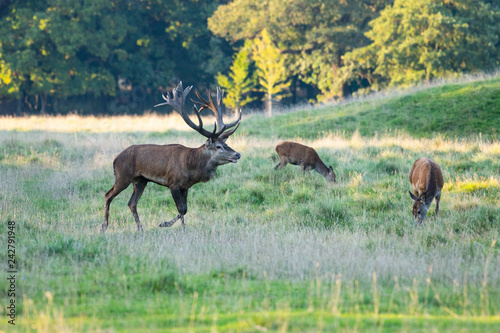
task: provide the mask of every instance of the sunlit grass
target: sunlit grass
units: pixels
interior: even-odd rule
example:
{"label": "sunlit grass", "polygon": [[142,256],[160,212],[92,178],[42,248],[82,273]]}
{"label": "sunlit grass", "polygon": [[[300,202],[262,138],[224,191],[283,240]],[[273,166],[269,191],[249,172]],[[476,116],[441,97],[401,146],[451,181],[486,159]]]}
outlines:
{"label": "sunlit grass", "polygon": [[[363,136],[358,132],[328,131],[312,135],[314,129],[280,135],[268,123],[254,136],[248,129],[262,121],[259,115],[247,115],[240,130],[228,140],[228,144],[243,155],[238,163],[220,167],[211,182],[195,185],[189,192],[185,232],[177,225],[169,229],[158,228],[158,224],[176,215],[175,206],[167,188],[149,184],[137,208],[145,231],[138,234],[127,203],[132,191],[128,188],[112,202],[109,229],[105,235],[98,234],[103,218],[104,194],[113,185],[113,158],[128,145],[147,143],[161,144],[180,143],[190,147],[201,146],[205,139],[185,126],[177,115],[132,117],[72,117],[2,118],[0,122],[0,221],[15,220],[18,224],[17,252],[19,265],[18,297],[18,332],[118,331],[240,332],[255,331],[308,332],[331,331],[341,332],[384,331],[495,332],[500,322],[500,257],[498,239],[500,228],[500,141],[488,136],[453,137],[441,135],[417,138],[401,130]],[[427,221],[420,227],[412,222],[408,174],[415,159],[427,155],[442,167],[445,181],[438,220],[432,204]],[[332,165],[337,175],[337,184],[330,184],[317,173],[302,175],[299,167],[289,166],[276,172],[275,145],[285,139],[295,140],[314,147],[327,165]],[[6,279],[0,281],[0,290],[7,290]],[[10,329],[3,320],[0,330]],[[214,118],[207,118],[204,123],[211,124]],[[5,233],[0,233],[3,244]]]}
{"label": "sunlit grass", "polygon": [[498,178],[495,176],[491,176],[486,179],[470,179],[457,180],[454,182],[448,182],[444,188],[445,191],[455,192],[459,192],[472,193],[482,190],[494,189],[494,190],[500,187]]}
{"label": "sunlit grass", "polygon": [[[87,116],[72,115],[64,116],[39,116],[35,115],[18,117],[4,116],[0,116],[0,130],[11,131],[44,131],[69,133],[74,132],[108,133],[125,132],[162,132],[170,130],[183,131],[192,131],[177,113],[173,112],[167,115],[155,113],[151,113],[144,116],[130,115],[108,116],[95,116],[91,115]],[[207,128],[213,128],[214,117],[206,116],[201,118]]]}

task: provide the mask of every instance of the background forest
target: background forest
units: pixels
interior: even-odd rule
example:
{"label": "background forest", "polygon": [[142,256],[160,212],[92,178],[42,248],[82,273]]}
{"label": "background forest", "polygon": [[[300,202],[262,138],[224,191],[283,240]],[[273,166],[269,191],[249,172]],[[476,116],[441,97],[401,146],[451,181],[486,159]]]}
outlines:
{"label": "background forest", "polygon": [[[5,273],[0,280],[0,332],[38,333],[79,332],[329,332],[344,333],[381,332],[499,333],[500,321],[500,0],[0,0],[0,219],[2,223],[0,260]],[[168,229],[157,226],[178,213],[169,189],[151,183],[137,206],[144,231],[139,233],[128,205],[134,185],[113,200],[108,231],[100,233],[105,213],[105,194],[114,184],[113,160],[120,151],[132,145],[177,143],[187,147],[200,147],[205,139],[170,108],[152,109],[181,80],[206,95],[205,88],[224,87],[227,112],[243,108],[243,121],[227,143],[243,157],[236,163],[221,166],[209,182],[197,184],[190,190],[184,231],[180,222]],[[414,223],[408,174],[416,158],[429,157],[441,166],[445,182],[438,218],[433,203],[422,226]],[[273,170],[278,161],[275,146],[286,139],[313,147],[326,165],[334,169],[337,181],[334,185],[315,172],[303,174],[297,166]],[[203,122],[210,130],[215,117],[203,113]]]}
{"label": "background forest", "polygon": [[273,104],[290,105],[307,102],[316,103],[391,87],[406,86],[433,79],[498,69],[500,59],[500,2],[493,0],[269,0],[262,1],[246,0],[126,0],[0,0],[0,114],[19,115],[28,113],[131,114],[141,114],[161,99],[161,94],[181,80],[200,89],[221,85],[226,91],[226,107],[233,109],[241,107],[262,108],[266,106],[269,113]]}

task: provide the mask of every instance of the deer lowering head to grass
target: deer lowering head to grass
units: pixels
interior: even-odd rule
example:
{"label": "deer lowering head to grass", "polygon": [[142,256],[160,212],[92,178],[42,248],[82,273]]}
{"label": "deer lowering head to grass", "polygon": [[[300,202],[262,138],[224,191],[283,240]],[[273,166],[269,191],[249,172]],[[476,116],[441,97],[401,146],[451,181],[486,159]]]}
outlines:
{"label": "deer lowering head to grass", "polygon": [[278,144],[275,149],[278,154],[280,161],[275,167],[275,169],[280,169],[286,166],[287,162],[294,165],[300,165],[303,173],[314,169],[329,181],[335,183],[336,181],[336,176],[331,166],[327,167],[322,161],[317,153],[313,148],[294,142],[285,141]]}
{"label": "deer lowering head to grass", "polygon": [[436,218],[438,218],[439,210],[439,204],[441,196],[441,192],[444,184],[441,168],[435,162],[428,158],[420,158],[415,161],[409,175],[409,178],[413,188],[414,194],[410,191],[410,195],[414,202],[413,209],[412,211],[414,216],[415,222],[422,223],[426,218],[428,210],[429,209],[434,198],[436,198],[436,206],[435,210]]}
{"label": "deer lowering head to grass", "polygon": [[[160,227],[170,227],[180,218],[184,229],[184,216],[187,212],[187,196],[189,188],[197,183],[209,181],[214,175],[218,166],[229,163],[236,163],[241,156],[225,143],[228,137],[235,132],[239,125],[241,118],[241,110],[237,120],[229,124],[224,124],[221,105],[223,95],[219,87],[217,91],[217,105],[213,100],[210,91],[208,91],[208,101],[202,98],[196,90],[196,94],[201,101],[194,101],[199,107],[194,106],[194,111],[198,119],[198,125],[191,121],[184,107],[185,100],[192,87],[188,87],[183,91],[182,82],[172,90],[172,98],[168,93],[162,96],[166,102],[154,106],[169,105],[173,107],[190,127],[207,138],[206,142],[198,148],[189,148],[179,144],[159,145],[147,144],[130,146],[120,153],[113,162],[115,181],[114,186],[105,194],[105,220],[100,231],[105,232],[108,226],[109,208],[112,200],[132,183],[133,187],[133,192],[128,204],[137,225],[137,229],[141,232],[142,228],[137,212],[137,204],[148,182],[152,182],[169,188],[177,208],[178,215],[170,221],[159,224]],[[216,126],[212,132],[203,128],[203,123],[199,113],[205,109],[211,110],[216,115]]]}

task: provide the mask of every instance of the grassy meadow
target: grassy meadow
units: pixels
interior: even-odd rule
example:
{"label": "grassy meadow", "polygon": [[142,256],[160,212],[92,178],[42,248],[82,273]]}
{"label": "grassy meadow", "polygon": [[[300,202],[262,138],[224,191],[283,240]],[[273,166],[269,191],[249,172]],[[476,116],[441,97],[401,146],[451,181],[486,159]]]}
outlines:
{"label": "grassy meadow", "polygon": [[[109,227],[105,235],[99,233],[104,211],[104,194],[113,184],[112,160],[122,150],[132,144],[153,143],[157,144],[180,143],[194,148],[203,144],[204,138],[183,124],[178,114],[104,117],[71,116],[0,118],[0,205],[2,265],[7,272],[7,221],[16,220],[16,327],[7,324],[6,307],[2,307],[0,331],[27,332],[477,332],[497,332],[500,325],[500,139],[500,76],[449,84],[396,94],[380,95],[312,109],[282,112],[269,119],[258,113],[245,115],[239,129],[227,143],[243,155],[239,163],[221,166],[213,180],[193,186],[189,193],[185,232],[178,221],[172,228],[158,228],[158,224],[178,214],[168,188],[149,183],[137,207],[144,231],[139,234],[127,203],[133,189],[124,190],[111,204]],[[435,220],[433,202],[427,219],[421,227],[413,222],[408,174],[415,159],[427,155],[442,167],[445,181],[439,219]],[[330,184],[316,172],[303,176],[296,165],[275,172],[278,159],[273,147],[282,140],[295,140],[314,147],[327,165],[332,165],[337,175],[337,184]],[[2,274],[0,289],[1,305],[8,304],[8,282]]]}

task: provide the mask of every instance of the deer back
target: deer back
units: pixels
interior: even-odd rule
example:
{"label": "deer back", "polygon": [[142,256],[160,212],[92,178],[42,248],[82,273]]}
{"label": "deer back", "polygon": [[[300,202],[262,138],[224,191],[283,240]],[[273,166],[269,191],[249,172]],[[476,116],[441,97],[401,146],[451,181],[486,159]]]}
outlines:
{"label": "deer back", "polygon": [[432,199],[441,192],[444,184],[441,168],[435,162],[428,158],[421,158],[415,161],[409,175],[410,180],[416,197],[420,198],[424,193],[426,198]]}
{"label": "deer back", "polygon": [[289,164],[298,164],[305,163],[310,165],[314,165],[319,162],[323,163],[322,162],[317,153],[313,148],[298,143],[286,141],[279,144],[274,148],[279,156],[287,158]]}
{"label": "deer back", "polygon": [[161,145],[146,144],[130,146],[117,156],[114,162],[115,177],[126,180],[130,180],[137,177],[141,177],[170,188],[173,186],[186,189],[199,182],[205,182],[211,179],[214,175],[218,166],[229,163],[236,163],[240,156],[240,154],[236,152],[221,139],[212,140],[210,137],[203,146],[196,148],[190,148],[179,144]]}

